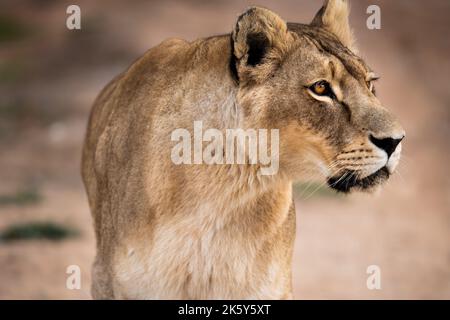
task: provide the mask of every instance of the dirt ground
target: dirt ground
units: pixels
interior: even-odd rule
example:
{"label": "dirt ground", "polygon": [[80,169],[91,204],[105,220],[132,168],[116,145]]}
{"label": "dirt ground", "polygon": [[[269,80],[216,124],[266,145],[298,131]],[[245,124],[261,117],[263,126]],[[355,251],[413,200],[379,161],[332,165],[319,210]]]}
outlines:
{"label": "dirt ground", "polygon": [[[18,223],[35,221],[52,222],[73,227],[79,231],[79,236],[60,241],[37,240],[0,243],[0,299],[89,299],[90,271],[95,245],[90,215],[79,172],[81,146],[90,107],[96,95],[105,84],[146,50],[168,37],[195,38],[228,32],[239,13],[252,4],[264,5],[290,21],[309,22],[322,3],[318,0],[258,1],[107,1],[76,1],[82,11],[82,31],[70,31],[65,28],[66,8],[71,2],[46,0],[37,2],[5,0],[0,6],[0,195],[9,195],[32,188],[41,201],[0,203],[0,231]],[[303,299],[450,299],[450,180],[449,176],[450,92],[448,82],[450,71],[450,2],[445,0],[421,0],[352,1],[351,22],[355,30],[361,54],[382,78],[377,87],[378,96],[401,120],[407,133],[400,170],[379,194],[339,197],[320,192],[311,195],[314,188],[298,193],[296,201],[298,227],[293,269],[295,298]],[[378,4],[382,11],[382,30],[371,30],[365,28],[366,9],[369,4]],[[78,264],[82,272],[82,290],[67,290],[66,285],[66,267]],[[381,290],[367,290],[367,268],[375,264],[381,269]],[[4,33],[5,15],[15,20],[17,32]]]}

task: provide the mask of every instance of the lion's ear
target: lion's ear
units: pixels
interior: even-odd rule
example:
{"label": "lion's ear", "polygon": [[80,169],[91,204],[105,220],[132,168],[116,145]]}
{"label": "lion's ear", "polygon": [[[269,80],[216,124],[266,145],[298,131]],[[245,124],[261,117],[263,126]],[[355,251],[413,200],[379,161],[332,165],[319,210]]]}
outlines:
{"label": "lion's ear", "polygon": [[232,46],[234,61],[239,80],[250,82],[261,82],[273,73],[279,65],[288,49],[291,37],[287,29],[287,24],[278,15],[267,9],[258,7],[253,7],[248,10],[239,17],[232,34]]}
{"label": "lion's ear", "polygon": [[326,0],[323,7],[319,11],[316,15],[311,24],[311,25],[324,28],[335,35],[341,42],[345,46],[354,51],[357,49],[354,46],[354,39],[352,31],[349,24],[349,16],[350,10],[349,5],[347,0]]}

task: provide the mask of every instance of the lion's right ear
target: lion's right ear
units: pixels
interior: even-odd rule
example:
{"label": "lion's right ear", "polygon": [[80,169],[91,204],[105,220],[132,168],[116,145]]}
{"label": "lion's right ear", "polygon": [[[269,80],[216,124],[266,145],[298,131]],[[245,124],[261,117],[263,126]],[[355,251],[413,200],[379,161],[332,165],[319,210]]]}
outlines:
{"label": "lion's right ear", "polygon": [[255,82],[259,83],[265,80],[274,72],[281,62],[289,47],[291,41],[291,37],[288,31],[286,22],[281,19],[278,15],[267,9],[259,7],[253,7],[248,10],[239,17],[232,34],[232,44],[233,56],[237,74],[240,81],[248,83]]}

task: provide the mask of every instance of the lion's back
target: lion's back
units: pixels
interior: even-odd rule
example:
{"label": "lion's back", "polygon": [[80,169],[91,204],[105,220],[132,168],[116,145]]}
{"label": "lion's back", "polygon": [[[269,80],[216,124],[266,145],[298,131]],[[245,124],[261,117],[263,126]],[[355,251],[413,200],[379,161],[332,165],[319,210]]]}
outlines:
{"label": "lion's back", "polygon": [[[160,102],[166,93],[168,85],[174,85],[182,70],[177,65],[177,61],[189,47],[188,43],[184,40],[170,39],[151,49],[142,57],[135,62],[124,72],[111,81],[101,92],[94,102],[90,116],[83,149],[81,170],[96,228],[106,223],[106,219],[101,219],[101,215],[105,215],[105,207],[102,203],[109,200],[104,197],[118,198],[113,195],[126,191],[121,187],[123,181],[130,179],[131,172],[133,167],[138,167],[140,162],[144,161],[141,149],[145,147],[142,136],[152,137],[151,126],[152,122],[164,113],[163,107]],[[118,207],[110,203],[110,208]]]}

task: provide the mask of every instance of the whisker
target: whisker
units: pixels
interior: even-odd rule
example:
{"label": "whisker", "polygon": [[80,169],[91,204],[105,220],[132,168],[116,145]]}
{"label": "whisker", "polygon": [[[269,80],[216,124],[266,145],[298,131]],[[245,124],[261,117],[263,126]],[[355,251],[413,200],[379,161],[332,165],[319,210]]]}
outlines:
{"label": "whisker", "polygon": [[[334,160],[327,166],[327,170],[329,170],[334,176],[334,169],[338,166],[339,166],[340,161],[336,160]],[[313,186],[314,182],[315,181],[309,181],[306,186],[302,191],[299,196],[302,197],[306,194],[309,193],[311,187]],[[310,195],[305,198],[308,199],[313,194],[327,183],[327,180],[324,181],[326,182],[322,182],[319,186],[315,188],[313,192],[309,194]]]}
{"label": "whisker", "polygon": [[[333,160],[327,167],[327,168],[331,173],[332,176],[341,170],[340,165],[341,165],[339,160]],[[321,183],[311,192],[305,198],[305,200],[307,200],[311,198],[314,194],[328,183],[328,180],[325,180],[325,181]],[[309,189],[312,185],[313,182],[310,182],[305,190],[304,189],[301,195],[302,197],[306,192],[310,191]],[[338,168],[338,170],[334,170],[337,168]]]}
{"label": "whisker", "polygon": [[326,181],[324,182],[323,182],[317,186],[317,188],[313,190],[314,191],[310,193],[305,199],[306,200],[310,199],[315,193],[327,184],[327,181]]}
{"label": "whisker", "polygon": [[396,176],[400,177],[400,178],[404,184],[405,182],[406,184],[406,181],[400,171],[400,168],[398,168],[395,172],[394,176]]}
{"label": "whisker", "polygon": [[345,174],[341,176],[338,180],[331,184],[331,187],[333,187],[337,185],[338,183],[342,181],[342,178],[343,180],[346,176]]}

